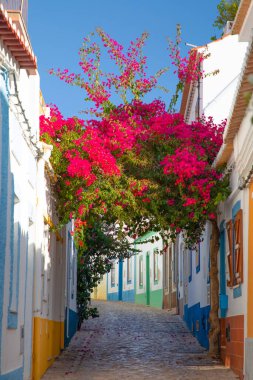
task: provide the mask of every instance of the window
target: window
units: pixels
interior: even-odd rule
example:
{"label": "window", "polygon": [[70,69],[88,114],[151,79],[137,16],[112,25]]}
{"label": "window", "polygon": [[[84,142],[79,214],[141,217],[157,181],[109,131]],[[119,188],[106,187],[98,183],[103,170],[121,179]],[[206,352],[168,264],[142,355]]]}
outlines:
{"label": "window", "polygon": [[192,280],[192,250],[189,250],[188,253],[188,281],[191,282]]}
{"label": "window", "polygon": [[13,248],[11,262],[12,262],[11,279],[11,290],[12,290],[11,294],[10,311],[13,312],[17,312],[17,299],[18,295],[17,293],[19,288],[18,283],[18,278],[19,276],[18,269],[20,258],[20,230],[19,223],[16,221],[14,224]]}
{"label": "window", "polygon": [[68,250],[67,255],[69,262],[70,269],[70,273],[69,275],[71,279],[70,285],[71,293],[71,299],[74,299],[75,280],[75,253],[73,243],[73,239],[69,231],[68,232]]}
{"label": "window", "polygon": [[198,119],[200,116],[200,111],[199,107],[200,109],[199,99],[199,97],[196,101],[195,108],[195,119]]}
{"label": "window", "polygon": [[232,220],[231,220],[226,224],[228,241],[228,251],[227,255],[229,275],[229,279],[227,282],[227,286],[232,287],[241,284],[243,281],[243,214],[241,208],[234,216]]}
{"label": "window", "polygon": [[175,248],[174,244],[171,245],[172,257],[172,281],[175,286],[176,286],[176,255]]}
{"label": "window", "polygon": [[[41,302],[48,302],[49,293],[48,288],[49,271],[50,253],[50,232],[49,225],[46,218],[44,218],[44,226],[43,243],[41,260],[42,260],[41,270],[42,284],[42,298]],[[70,275],[69,268],[69,258],[67,262],[67,265],[68,279]]]}
{"label": "window", "polygon": [[183,244],[181,244],[180,249],[180,286],[184,285],[183,284],[183,275],[184,259],[184,248]]}
{"label": "window", "polygon": [[115,262],[113,262],[111,269],[111,287],[114,287],[115,285],[115,272],[116,274],[115,269]]}
{"label": "window", "polygon": [[158,250],[156,250],[158,249],[154,250],[154,256],[153,254],[154,262],[154,282],[157,283],[158,281]]}
{"label": "window", "polygon": [[21,230],[19,221],[20,219],[20,201],[14,192],[14,201],[12,211],[11,239],[11,245],[10,282],[10,296],[9,301],[8,324],[8,328],[13,329],[17,329],[18,316],[19,298],[19,286],[20,264],[20,258]]}
{"label": "window", "polygon": [[143,256],[140,256],[139,259],[139,286],[142,287],[143,285]]}
{"label": "window", "polygon": [[165,289],[168,289],[168,278],[169,274],[168,261],[168,253],[169,255],[167,248],[164,254],[164,283]]}
{"label": "window", "polygon": [[196,272],[197,274],[200,270],[200,244],[199,242],[196,248],[196,257],[195,255],[196,259]]}
{"label": "window", "polygon": [[131,283],[132,281],[132,261],[131,257],[129,258],[127,258],[127,283]]}
{"label": "window", "polygon": [[209,247],[208,256],[207,271],[207,284],[210,284],[210,269],[211,265],[210,256],[211,256],[210,254],[211,238],[210,236]]}

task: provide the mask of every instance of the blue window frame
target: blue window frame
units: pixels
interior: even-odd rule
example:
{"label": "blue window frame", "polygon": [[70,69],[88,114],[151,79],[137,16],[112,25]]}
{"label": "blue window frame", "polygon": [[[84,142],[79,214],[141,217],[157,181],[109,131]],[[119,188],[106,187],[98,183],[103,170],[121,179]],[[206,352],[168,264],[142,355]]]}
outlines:
{"label": "blue window frame", "polygon": [[225,229],[225,222],[223,221],[220,225],[220,293],[222,294],[226,294],[226,248]]}

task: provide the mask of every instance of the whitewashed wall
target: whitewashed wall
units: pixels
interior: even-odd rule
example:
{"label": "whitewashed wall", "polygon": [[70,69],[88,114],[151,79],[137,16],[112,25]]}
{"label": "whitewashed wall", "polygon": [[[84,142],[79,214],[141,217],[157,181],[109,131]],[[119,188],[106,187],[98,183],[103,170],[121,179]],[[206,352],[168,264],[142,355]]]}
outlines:
{"label": "whitewashed wall", "polygon": [[127,274],[127,259],[124,259],[123,268],[123,291],[127,291],[132,290],[134,289],[134,285],[135,277],[134,279],[135,269],[134,265],[135,263],[135,258],[133,255],[130,259],[131,275],[131,281],[132,282],[128,283]]}
{"label": "whitewashed wall", "polygon": [[[4,294],[3,301],[3,317],[1,327],[1,373],[13,372],[23,367],[24,379],[30,379],[32,348],[32,322],[33,300],[33,277],[35,246],[35,219],[36,197],[36,151],[28,144],[29,138],[28,127],[20,113],[20,109],[16,106],[17,100],[13,95],[15,91],[12,72],[15,72],[20,99],[32,129],[35,145],[39,132],[39,75],[29,76],[25,70],[19,70],[4,46],[0,42],[0,54],[2,58],[2,63],[7,71],[7,82],[9,89],[9,125],[4,125],[9,131],[10,142],[9,157],[8,199],[7,230],[7,244],[5,254],[6,258],[5,263]],[[13,201],[15,201],[14,210],[14,223],[20,227],[20,238],[18,231],[14,229],[14,234],[12,239],[11,224]],[[16,309],[14,300],[16,297],[18,301],[18,308]],[[14,197],[12,193],[12,181],[14,181]],[[2,90],[7,83],[0,84]],[[10,245],[13,238],[14,248]],[[20,370],[16,376],[20,376]]]}
{"label": "whitewashed wall", "polygon": [[113,287],[111,281],[112,280],[111,275],[111,270],[107,275],[107,289],[108,293],[114,293],[114,294],[118,293],[118,289],[119,273],[119,265],[118,260],[114,260],[115,268],[115,284]]}
{"label": "whitewashed wall", "polygon": [[[213,120],[218,123],[228,117],[231,105],[241,72],[241,69],[248,43],[240,42],[238,40],[238,35],[228,35],[219,40],[213,42],[206,45],[207,46],[199,49],[199,50],[211,55],[203,61],[203,69],[205,74],[210,74],[219,69],[219,72],[215,75],[209,75],[205,77],[201,81],[200,102],[201,106],[200,115],[211,116],[215,119]],[[194,96],[188,117],[188,121],[192,121],[196,118],[195,111],[198,94],[197,92],[197,88],[195,88]]]}
{"label": "whitewashed wall", "polygon": [[[135,258],[136,266],[136,294],[142,294],[146,292],[146,254],[149,253],[150,257],[150,291],[158,290],[163,288],[163,256],[159,253],[158,260],[158,282],[155,284],[153,280],[154,276],[154,250],[156,249],[161,250],[163,247],[163,243],[161,237],[159,240],[154,242],[155,243],[149,242],[141,244],[136,244],[136,248],[141,251]],[[139,287],[139,269],[140,257],[143,257],[143,287]]]}

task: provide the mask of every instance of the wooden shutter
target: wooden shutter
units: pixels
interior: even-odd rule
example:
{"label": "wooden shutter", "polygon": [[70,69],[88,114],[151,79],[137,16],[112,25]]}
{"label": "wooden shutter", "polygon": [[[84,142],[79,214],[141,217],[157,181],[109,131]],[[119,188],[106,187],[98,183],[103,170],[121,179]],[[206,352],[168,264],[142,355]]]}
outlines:
{"label": "wooden shutter", "polygon": [[227,254],[228,263],[229,273],[229,280],[227,280],[227,286],[232,287],[233,285],[234,280],[233,267],[233,227],[232,220],[230,220],[226,225],[227,234],[228,240],[228,248],[229,250]]}
{"label": "wooden shutter", "polygon": [[234,221],[234,263],[235,263],[234,267],[234,271],[235,283],[239,284],[243,282],[243,213],[241,208],[236,215]]}

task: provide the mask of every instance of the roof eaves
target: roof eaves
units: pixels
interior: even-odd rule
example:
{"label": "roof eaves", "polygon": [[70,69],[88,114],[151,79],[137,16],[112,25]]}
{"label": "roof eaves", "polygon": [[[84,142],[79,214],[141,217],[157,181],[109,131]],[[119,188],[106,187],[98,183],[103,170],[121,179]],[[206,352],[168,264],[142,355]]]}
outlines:
{"label": "roof eaves", "polygon": [[27,69],[30,74],[35,74],[37,67],[37,61],[35,56],[29,44],[20,33],[17,29],[15,24],[13,23],[6,10],[4,10],[2,3],[0,6],[0,37],[5,45],[19,64],[20,68]]}
{"label": "roof eaves", "polygon": [[244,22],[246,16],[252,0],[241,0],[233,25],[231,30],[231,34],[239,34],[241,31],[242,26]]}
{"label": "roof eaves", "polygon": [[229,158],[233,151],[233,141],[236,135],[240,128],[241,123],[245,115],[248,106],[248,102],[245,96],[247,92],[253,92],[253,85],[248,80],[249,75],[253,72],[253,38],[249,46],[245,58],[240,77],[237,88],[231,108],[230,114],[228,118],[228,122],[226,128],[224,132],[223,140],[224,142],[219,152],[215,161],[215,165],[219,166],[227,162]]}

